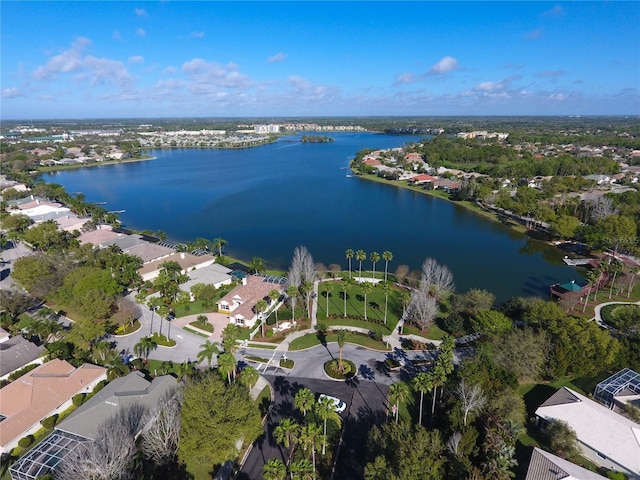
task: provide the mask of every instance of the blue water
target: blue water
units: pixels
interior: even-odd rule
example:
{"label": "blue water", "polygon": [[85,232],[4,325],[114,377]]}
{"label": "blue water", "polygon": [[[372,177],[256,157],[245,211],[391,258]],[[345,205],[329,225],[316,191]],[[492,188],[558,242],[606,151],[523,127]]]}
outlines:
{"label": "blue water", "polygon": [[[320,144],[304,144],[297,141],[298,137],[287,137],[267,146],[236,150],[185,149],[150,151],[156,160],[57,172],[46,175],[45,180],[63,185],[70,192],[83,192],[90,202],[106,202],[107,210],[126,210],[121,216],[124,226],[136,229],[163,230],[171,240],[188,241],[200,237],[211,239],[221,237],[228,241],[226,251],[229,255],[247,260],[257,256],[267,259],[267,266],[287,269],[295,246],[306,245],[316,261],[326,264],[336,263],[346,267],[345,250],[391,251],[394,257],[388,269],[393,272],[401,263],[418,270],[425,258],[432,257],[452,269],[458,292],[481,287],[493,292],[500,301],[519,295],[548,295],[549,284],[582,278],[576,270],[563,264],[559,252],[543,243],[537,242],[444,200],[357,178],[347,178],[349,160],[362,148],[384,149],[400,146],[419,137],[377,135],[369,133],[331,134],[335,142]],[[371,262],[363,262],[363,269],[371,269]],[[384,262],[378,262],[376,270],[384,269]]]}

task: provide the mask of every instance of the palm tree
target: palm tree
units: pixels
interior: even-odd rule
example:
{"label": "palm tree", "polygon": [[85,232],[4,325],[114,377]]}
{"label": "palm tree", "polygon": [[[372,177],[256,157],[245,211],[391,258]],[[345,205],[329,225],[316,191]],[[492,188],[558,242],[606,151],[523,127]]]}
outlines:
{"label": "palm tree", "polygon": [[406,310],[411,301],[411,296],[408,292],[403,290],[399,295],[400,297],[400,301],[402,305],[403,309],[403,313],[402,316],[406,315]]}
{"label": "palm tree", "polygon": [[306,388],[300,388],[296,393],[294,397],[294,407],[302,411],[304,416],[306,417],[306,413],[312,409],[315,402],[315,397],[314,393],[310,390]]}
{"label": "palm tree", "polygon": [[224,246],[228,244],[229,243],[225,240],[221,238],[217,238],[213,240],[213,248],[218,250],[219,256],[220,257],[222,257],[222,251]]}
{"label": "palm tree", "polygon": [[287,473],[286,466],[280,459],[276,458],[270,458],[267,463],[263,465],[263,480],[285,480]]}
{"label": "palm tree", "polygon": [[390,402],[395,404],[395,417],[396,423],[398,423],[399,413],[399,403],[407,398],[409,394],[409,387],[403,381],[392,384],[389,389],[389,398]]}
{"label": "palm tree", "polygon": [[422,425],[423,406],[423,402],[424,394],[431,391],[433,388],[431,381],[431,379],[428,374],[424,372],[420,372],[415,376],[413,380],[413,384],[415,389],[420,392],[419,422],[419,425]]}
{"label": "palm tree", "polygon": [[300,459],[299,461],[292,463],[290,467],[291,475],[291,480],[311,480],[315,477],[315,473],[313,464],[307,459]]}
{"label": "palm tree", "polygon": [[314,286],[313,282],[308,280],[304,280],[300,286],[300,293],[304,296],[308,318],[311,319],[311,308],[312,310],[311,301],[311,296],[313,292],[313,288]]}
{"label": "palm tree", "polygon": [[363,292],[364,296],[364,316],[365,322],[367,319],[367,294],[371,292],[373,288],[373,284],[367,281],[362,283],[361,288]]}
{"label": "palm tree", "polygon": [[627,292],[627,298],[630,298],[630,296],[633,286],[633,282],[636,276],[640,273],[640,269],[636,268],[632,268],[630,272],[629,279],[629,286]]}
{"label": "palm tree", "polygon": [[218,346],[214,343],[206,339],[205,344],[201,345],[201,350],[197,354],[197,359],[198,363],[202,363],[206,359],[208,362],[208,366],[211,367],[212,360],[214,356],[220,353]]}
{"label": "palm tree", "polygon": [[433,369],[429,373],[430,381],[433,387],[432,404],[432,410],[430,420],[430,425],[433,424],[437,394],[438,388],[442,386],[446,381],[446,373],[444,369],[440,364],[436,363]]}
{"label": "palm tree", "polygon": [[346,342],[347,336],[347,331],[345,330],[338,330],[337,333],[337,341],[339,348],[339,360],[338,369],[341,374],[344,370],[342,354],[343,354],[343,348]]}
{"label": "palm tree", "polygon": [[265,330],[264,332],[266,320],[263,318],[261,314],[266,310],[268,306],[267,303],[264,299],[262,299],[255,303],[254,308],[253,308],[260,322],[261,322],[262,334],[263,338],[265,335]]}
{"label": "palm tree", "polygon": [[344,280],[341,281],[341,286],[343,293],[344,308],[344,312],[343,317],[346,318],[347,306],[347,292],[350,285],[348,281]]}
{"label": "palm tree", "polygon": [[300,425],[290,418],[283,418],[274,429],[273,433],[275,440],[290,451],[289,460],[290,461],[296,446],[296,440],[299,435]]}
{"label": "palm tree", "polygon": [[373,271],[373,278],[375,278],[375,267],[376,263],[380,260],[380,255],[379,253],[374,251],[370,255],[370,259],[372,263]]}
{"label": "palm tree", "polygon": [[253,257],[251,262],[250,265],[250,271],[253,273],[257,274],[263,272],[265,269],[265,261],[263,258],[257,257]]}
{"label": "palm tree", "polygon": [[362,261],[366,260],[367,256],[366,257],[366,252],[362,250],[358,250],[355,255],[357,260],[359,261],[359,282],[362,282]]}
{"label": "palm tree", "polygon": [[326,306],[326,310],[325,315],[327,319],[329,315],[329,299],[331,295],[331,294],[328,282],[323,282],[325,286],[325,290]]}
{"label": "palm tree", "polygon": [[391,292],[391,287],[389,283],[385,281],[386,282],[382,282],[381,287],[383,291],[385,294],[385,305],[384,316],[384,320],[385,326],[387,322],[388,304],[388,297],[390,290]]}
{"label": "palm tree", "polygon": [[287,287],[286,291],[285,291],[287,296],[289,297],[291,306],[292,314],[292,321],[295,322],[295,307],[296,299],[298,292],[297,286],[291,285]]}
{"label": "palm tree", "polygon": [[587,272],[586,277],[587,282],[589,286],[589,289],[584,303],[583,310],[583,314],[586,310],[586,309],[591,292],[593,287],[599,279],[599,275],[597,271],[593,269]]}
{"label": "palm tree", "polygon": [[145,361],[146,361],[151,351],[157,348],[157,344],[152,338],[148,337],[142,337],[139,342],[135,344],[133,350],[135,355],[139,357],[143,357]]}
{"label": "palm tree", "polygon": [[318,445],[318,441],[321,435],[321,428],[317,425],[313,423],[309,423],[303,427],[300,433],[300,438],[302,446],[305,451],[310,447],[311,449],[313,469],[313,477],[315,480],[315,470],[316,462],[315,457],[316,449]]}
{"label": "palm tree", "polygon": [[110,381],[114,380],[116,378],[124,376],[130,372],[130,368],[126,365],[124,363],[121,357],[118,354],[118,359],[113,362],[108,366],[107,373],[107,380]]}
{"label": "palm tree", "polygon": [[354,250],[352,249],[348,249],[345,251],[345,255],[348,261],[349,275],[350,280],[351,278],[351,262],[354,255]]}
{"label": "palm tree", "polygon": [[385,277],[384,281],[387,282],[388,268],[388,263],[393,260],[393,253],[387,250],[382,253],[382,258],[385,262]]}
{"label": "palm tree", "polygon": [[609,265],[610,271],[614,272],[613,273],[613,278],[610,283],[609,300],[611,300],[612,296],[613,287],[615,283],[616,277],[619,272],[622,271],[622,265],[619,261],[614,261]]}
{"label": "palm tree", "polygon": [[240,373],[239,380],[241,384],[247,387],[250,392],[256,383],[259,377],[259,373],[255,368],[250,366],[246,366]]}
{"label": "palm tree", "polygon": [[279,290],[275,289],[271,289],[268,294],[268,297],[272,305],[274,305],[275,318],[276,322],[276,327],[278,327],[278,323],[277,310],[275,307],[275,302],[279,299],[281,295]]}
{"label": "palm tree", "polygon": [[226,375],[229,384],[232,382],[232,373],[235,382],[235,373],[236,369],[237,361],[234,355],[226,352],[219,355],[218,360],[218,369],[222,375]]}
{"label": "palm tree", "polygon": [[185,361],[177,365],[177,369],[176,367],[177,372],[178,380],[182,380],[184,378],[189,376],[194,373],[195,369],[195,365],[189,362]]}
{"label": "palm tree", "polygon": [[335,410],[332,400],[327,397],[322,397],[315,405],[314,412],[315,410],[316,417],[324,422],[323,432],[323,436],[322,455],[325,455],[326,448],[327,426],[327,422],[329,418],[332,418],[339,421],[339,417]]}

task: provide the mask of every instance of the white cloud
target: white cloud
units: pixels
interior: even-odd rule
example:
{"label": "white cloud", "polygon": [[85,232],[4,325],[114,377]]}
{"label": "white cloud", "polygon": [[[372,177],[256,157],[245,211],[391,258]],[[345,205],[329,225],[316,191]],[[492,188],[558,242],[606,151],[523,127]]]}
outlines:
{"label": "white cloud", "polygon": [[459,65],[458,61],[454,58],[449,56],[445,56],[430,68],[429,73],[434,74],[444,74],[454,70],[458,69]]}
{"label": "white cloud", "polygon": [[128,62],[128,63],[133,64],[139,64],[144,63],[144,57],[139,55],[135,55],[137,56],[133,56],[129,57]]}
{"label": "white cloud", "polygon": [[147,32],[142,28],[137,28],[136,30],[136,34],[141,37],[146,35]]}
{"label": "white cloud", "polygon": [[148,15],[145,9],[139,8],[137,8],[134,10],[136,15],[139,17],[145,17]]}
{"label": "white cloud", "polygon": [[194,31],[190,33],[190,36],[196,38],[204,38],[205,34],[205,32],[203,31]]}
{"label": "white cloud", "polygon": [[537,28],[537,29],[530,31],[525,34],[525,38],[530,40],[534,40],[540,38],[542,35],[542,28]]}
{"label": "white cloud", "polygon": [[564,16],[565,12],[562,6],[558,4],[555,5],[550,9],[541,13],[540,16],[543,17],[560,17]]}
{"label": "white cloud", "polygon": [[51,58],[46,64],[35,69],[32,75],[36,80],[49,81],[56,79],[60,75],[74,73],[73,79],[77,81],[89,81],[91,85],[106,84],[112,84],[121,86],[132,83],[134,78],[126,69],[123,62],[106,58],[100,58],[90,55],[85,55],[84,50],[91,44],[90,40],[84,37],[80,37],[73,42],[71,48]]}
{"label": "white cloud", "polygon": [[281,62],[285,60],[285,59],[288,55],[282,52],[279,52],[274,55],[267,58],[267,62],[272,63]]}
{"label": "white cloud", "polygon": [[13,98],[20,97],[26,95],[21,90],[16,87],[6,87],[8,88],[3,88],[0,93],[0,97],[3,98]]}
{"label": "white cloud", "polygon": [[406,72],[401,74],[397,75],[395,80],[394,85],[408,84],[416,82],[416,77],[413,73],[409,72]]}
{"label": "white cloud", "polygon": [[209,62],[199,58],[195,58],[183,64],[182,70],[192,82],[192,86],[207,88],[215,87],[236,88],[247,87],[252,83],[249,77],[239,72],[236,64],[230,62],[226,65],[222,65],[215,62]]}
{"label": "white cloud", "polygon": [[561,70],[556,70],[558,71],[543,71],[536,74],[535,75],[536,77],[543,78],[554,78],[566,75],[566,72]]}
{"label": "white cloud", "polygon": [[490,81],[486,81],[478,83],[472,88],[471,92],[473,92],[484,95],[509,95],[511,90],[512,84],[516,81],[523,77],[519,75],[512,75],[498,82]]}

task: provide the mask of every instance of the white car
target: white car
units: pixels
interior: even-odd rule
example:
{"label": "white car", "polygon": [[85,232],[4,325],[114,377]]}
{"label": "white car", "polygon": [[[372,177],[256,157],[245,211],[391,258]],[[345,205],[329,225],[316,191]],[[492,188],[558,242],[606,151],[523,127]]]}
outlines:
{"label": "white car", "polygon": [[333,405],[334,409],[337,413],[341,413],[345,411],[346,407],[346,404],[341,400],[335,397],[329,395],[321,394],[318,399],[319,402],[326,398],[330,400]]}

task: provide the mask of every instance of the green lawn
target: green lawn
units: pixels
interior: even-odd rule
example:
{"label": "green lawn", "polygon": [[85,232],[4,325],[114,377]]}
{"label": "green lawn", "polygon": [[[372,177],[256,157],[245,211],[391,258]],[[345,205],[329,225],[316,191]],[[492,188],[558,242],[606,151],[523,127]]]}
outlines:
{"label": "green lawn", "polygon": [[[345,342],[363,346],[370,349],[386,351],[390,350],[383,342],[377,341],[371,338],[367,335],[350,331]],[[301,350],[322,344],[318,334],[310,333],[294,340],[290,343],[289,348],[290,351]],[[337,342],[337,333],[328,333],[323,341],[326,343]]]}
{"label": "green lawn", "polygon": [[411,334],[423,337],[426,339],[435,340],[441,340],[447,333],[436,325],[435,324],[430,327],[424,331],[411,324],[405,324],[403,327],[403,334]]}
{"label": "green lawn", "polygon": [[[323,322],[332,316],[342,318],[345,314],[345,299],[340,280],[320,283],[317,301],[318,305],[317,318],[318,322]],[[367,320],[384,325],[385,301],[385,295],[382,289],[378,284],[367,295],[366,310]],[[346,292],[346,317],[363,319],[365,315],[364,294],[359,284],[351,282]],[[394,287],[389,293],[387,308],[387,324],[395,325],[402,314],[402,307],[400,299],[401,290]],[[363,272],[363,277],[371,277],[373,272]],[[377,272],[376,277],[384,277],[384,272]],[[351,275],[358,275],[357,269]],[[380,262],[383,268],[385,262]]]}

